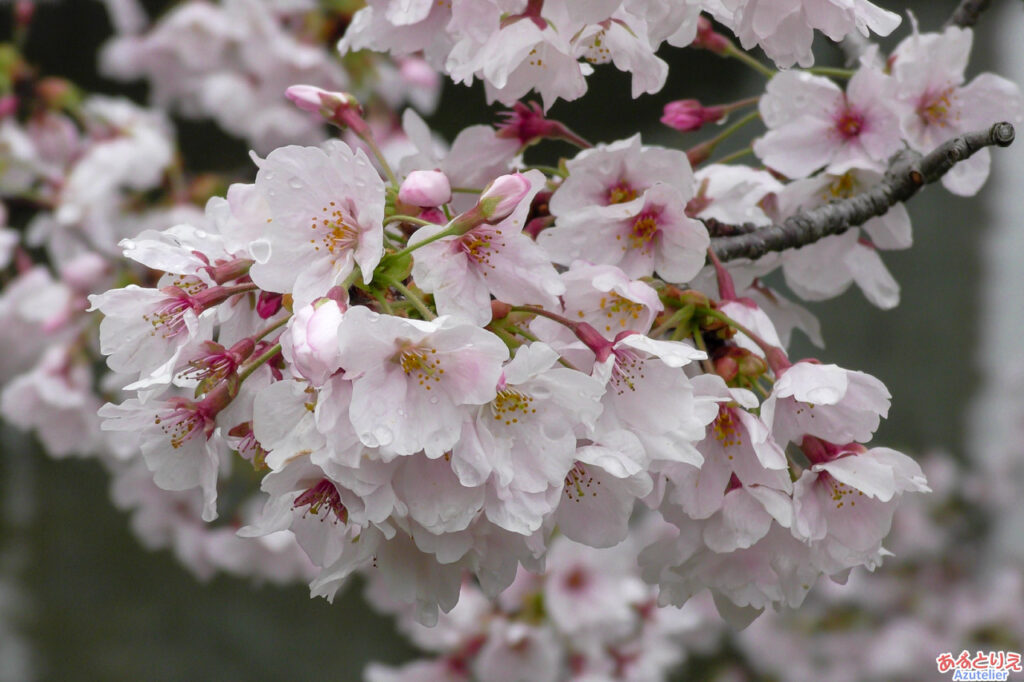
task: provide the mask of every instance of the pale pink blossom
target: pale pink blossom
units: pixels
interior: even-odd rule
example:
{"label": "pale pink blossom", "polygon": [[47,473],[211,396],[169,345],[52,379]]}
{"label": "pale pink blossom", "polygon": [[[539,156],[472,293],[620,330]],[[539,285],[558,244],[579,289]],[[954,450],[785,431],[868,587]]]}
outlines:
{"label": "pale pink blossom", "polygon": [[776,380],[771,394],[761,405],[761,417],[770,428],[776,441],[781,445],[791,442],[800,442],[804,435],[815,436],[835,443],[866,442],[870,440],[882,417],[887,416],[891,397],[884,384],[876,378],[862,372],[847,370],[837,366],[801,361],[788,368]]}
{"label": "pale pink blossom", "polygon": [[370,447],[381,447],[397,455],[408,455],[423,449],[432,457],[440,456],[457,442],[462,424],[472,405],[481,405],[494,399],[502,364],[508,357],[508,348],[493,334],[453,317],[443,317],[429,322],[378,314],[357,305],[346,312],[338,331],[341,363],[353,385],[350,419],[363,443]]}
{"label": "pale pink blossom", "polygon": [[883,9],[866,0],[705,0],[705,6],[715,18],[733,30],[740,39],[743,48],[748,50],[759,44],[778,67],[787,68],[796,63],[803,67],[811,66],[815,60],[811,49],[815,29],[837,42],[856,31],[867,37],[870,31],[882,36],[889,35],[900,23],[899,16]]}
{"label": "pale pink blossom", "polygon": [[[1007,121],[1017,124],[1024,120],[1024,99],[1017,84],[991,73],[983,73],[966,85],[965,73],[972,45],[973,33],[969,28],[947,27],[943,33],[918,33],[915,26],[914,34],[900,43],[891,57],[893,75],[899,86],[897,93],[902,134],[913,149],[926,153],[956,135],[986,127],[1000,121]],[[975,194],[987,179],[991,159],[989,150],[983,149],[956,166],[941,180],[948,191],[967,196]]]}
{"label": "pale pink blossom", "polygon": [[754,151],[767,166],[790,177],[804,177],[826,165],[830,171],[842,172],[851,165],[874,168],[881,171],[890,157],[903,146],[898,129],[898,116],[893,110],[894,82],[877,66],[867,60],[849,81],[845,93],[830,79],[800,71],[783,71],[770,81],[758,107],[769,132],[754,142]]}
{"label": "pale pink blossom", "polygon": [[321,148],[289,146],[274,151],[261,161],[255,188],[267,202],[270,216],[265,226],[269,247],[268,259],[253,265],[250,274],[256,284],[265,290],[293,294],[297,306],[306,305],[341,283],[358,267],[365,282],[369,282],[383,252],[384,183],[362,151],[354,151],[343,142],[331,141]]}

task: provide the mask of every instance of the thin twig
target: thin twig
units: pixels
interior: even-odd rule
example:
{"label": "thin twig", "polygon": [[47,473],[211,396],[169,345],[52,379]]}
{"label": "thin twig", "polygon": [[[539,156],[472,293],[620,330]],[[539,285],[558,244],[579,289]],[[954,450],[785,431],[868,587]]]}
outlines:
{"label": "thin twig", "polygon": [[949,19],[945,22],[944,27],[954,26],[965,27],[970,27],[976,24],[980,16],[991,4],[991,0],[962,0]]}
{"label": "thin twig", "polygon": [[866,192],[850,198],[833,201],[826,205],[811,210],[799,212],[782,222],[744,234],[712,238],[712,248],[722,262],[742,258],[756,259],[770,252],[796,248],[813,243],[827,236],[840,234],[875,217],[883,215],[895,204],[905,202],[920,190],[924,185],[936,182],[958,163],[965,160],[978,151],[989,146],[1007,147],[1013,142],[1015,133],[1013,124],[1002,122],[983,130],[970,133],[949,140],[924,156],[916,152],[906,151],[895,155],[882,182]]}

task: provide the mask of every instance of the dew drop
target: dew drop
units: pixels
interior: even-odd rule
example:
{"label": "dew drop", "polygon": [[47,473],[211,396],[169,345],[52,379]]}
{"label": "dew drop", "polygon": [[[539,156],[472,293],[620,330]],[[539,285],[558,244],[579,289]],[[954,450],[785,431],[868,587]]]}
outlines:
{"label": "dew drop", "polygon": [[428,401],[432,404],[436,404],[439,402],[439,398],[437,396],[432,396]]}
{"label": "dew drop", "polygon": [[298,190],[303,189],[304,185],[300,179],[294,177],[289,180],[288,185],[293,189]]}
{"label": "dew drop", "polygon": [[121,242],[122,249],[127,250],[133,250],[136,248],[136,244],[131,239],[126,239]]}
{"label": "dew drop", "polygon": [[208,236],[207,232],[203,230],[196,230],[195,234],[196,238],[201,239],[206,239]]}

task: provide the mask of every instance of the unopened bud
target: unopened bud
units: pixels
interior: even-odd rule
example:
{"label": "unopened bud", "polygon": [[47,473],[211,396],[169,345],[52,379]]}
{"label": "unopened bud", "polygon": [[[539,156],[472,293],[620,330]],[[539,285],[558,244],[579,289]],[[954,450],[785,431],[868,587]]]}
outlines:
{"label": "unopened bud", "polygon": [[501,176],[494,180],[483,192],[478,203],[478,207],[482,215],[488,223],[494,223],[505,219],[512,213],[529,192],[532,186],[530,181],[524,174],[515,173]]}
{"label": "unopened bud", "polygon": [[729,39],[715,31],[710,20],[703,16],[698,19],[697,35],[691,46],[701,49],[706,49],[717,54],[725,54],[732,45]]}
{"label": "unopened bud", "polygon": [[436,207],[449,202],[452,197],[451,185],[447,176],[443,172],[434,170],[417,170],[411,172],[402,183],[398,193],[399,201],[422,208],[429,208]]}
{"label": "unopened bud", "polygon": [[760,357],[749,352],[739,361],[738,366],[739,372],[746,377],[751,378],[755,378],[764,374],[767,370],[767,365],[764,360]]}
{"label": "unopened bud", "polygon": [[708,308],[712,307],[709,297],[702,292],[692,289],[678,292],[678,300],[683,306],[688,305],[693,305],[699,308]]}
{"label": "unopened bud", "polygon": [[507,303],[493,299],[491,302],[492,320],[498,320],[506,318],[511,313],[512,307]]}
{"label": "unopened bud", "polygon": [[665,105],[661,122],[667,126],[683,132],[697,131],[706,123],[719,121],[726,113],[724,108],[719,106],[705,107],[698,101],[694,99],[686,99],[671,102]]}
{"label": "unopened bud", "polygon": [[344,309],[336,300],[329,298],[322,298],[297,311],[290,324],[287,332],[292,349],[293,360],[298,371],[316,386],[322,386],[327,380],[340,366],[340,354],[337,337],[337,331],[342,319]]}
{"label": "unopened bud", "polygon": [[285,90],[285,96],[301,109],[313,113],[319,113],[325,109],[331,112],[342,106],[359,106],[354,97],[346,93],[328,91],[318,87],[309,85],[292,85]]}
{"label": "unopened bud", "polygon": [[285,96],[301,109],[313,113],[318,113],[329,122],[339,126],[352,128],[353,132],[361,135],[367,133],[369,129],[362,117],[362,109],[357,99],[349,93],[335,91],[329,91],[310,85],[292,85],[285,90]]}
{"label": "unopened bud", "polygon": [[725,355],[716,359],[714,362],[715,373],[722,377],[726,381],[732,381],[740,372],[739,365],[735,359],[729,355]]}

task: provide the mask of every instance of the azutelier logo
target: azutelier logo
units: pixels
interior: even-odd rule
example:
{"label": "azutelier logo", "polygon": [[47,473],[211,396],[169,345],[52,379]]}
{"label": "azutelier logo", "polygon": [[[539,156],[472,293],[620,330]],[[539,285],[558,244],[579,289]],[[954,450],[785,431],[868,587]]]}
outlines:
{"label": "azutelier logo", "polygon": [[1022,657],[1020,653],[1003,651],[995,652],[986,652],[978,651],[973,655],[964,649],[959,656],[955,657],[949,652],[942,653],[936,658],[937,668],[940,673],[952,673],[951,681],[1003,681],[1008,680],[1010,672],[1022,672]]}

